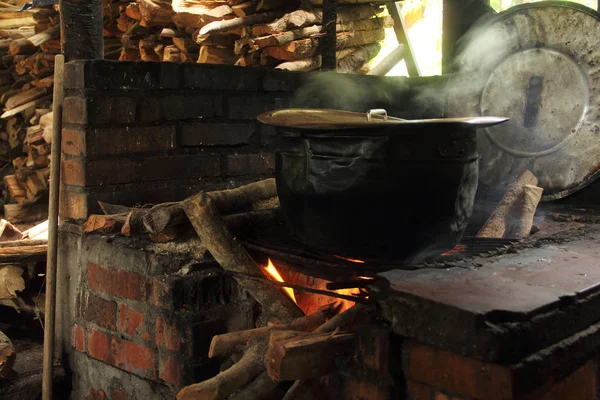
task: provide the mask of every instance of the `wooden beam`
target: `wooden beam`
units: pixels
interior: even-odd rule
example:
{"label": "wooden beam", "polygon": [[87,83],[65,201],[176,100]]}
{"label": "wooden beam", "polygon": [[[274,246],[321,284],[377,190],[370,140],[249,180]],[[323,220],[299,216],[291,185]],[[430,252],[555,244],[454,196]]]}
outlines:
{"label": "wooden beam", "polygon": [[62,51],[67,61],[86,59],[102,59],[104,55],[103,24],[103,0],[60,0],[59,4],[61,12],[61,43]]}

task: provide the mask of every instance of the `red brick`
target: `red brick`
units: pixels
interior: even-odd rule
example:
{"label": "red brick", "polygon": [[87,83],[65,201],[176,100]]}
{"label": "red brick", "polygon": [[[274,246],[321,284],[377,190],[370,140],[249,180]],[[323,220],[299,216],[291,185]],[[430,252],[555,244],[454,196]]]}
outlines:
{"label": "red brick", "polygon": [[140,274],[133,272],[106,267],[99,266],[95,264],[88,264],[88,287],[94,290],[124,298],[134,300],[143,300],[143,290],[142,286],[143,278]]}
{"label": "red brick", "polygon": [[182,366],[180,362],[169,356],[164,359],[161,357],[160,361],[159,370],[159,378],[164,381],[176,387],[181,387],[181,376]]}
{"label": "red brick", "polygon": [[85,335],[84,331],[82,327],[78,325],[74,325],[72,331],[72,345],[77,351],[84,352],[85,350]]}
{"label": "red brick", "polygon": [[85,398],[85,400],[106,400],[106,395],[104,391],[102,390],[98,390],[91,388],[90,388]]}
{"label": "red brick", "polygon": [[62,152],[65,154],[83,157],[86,155],[85,136],[85,132],[83,129],[63,128],[62,135]]}
{"label": "red brick", "polygon": [[156,378],[154,350],[126,340],[120,340],[103,332],[92,329],[88,335],[88,354],[92,357],[98,360],[143,377],[154,379]]}
{"label": "red brick", "polygon": [[[144,332],[139,332],[139,328],[143,328],[144,322],[144,314],[142,314],[124,304],[119,304],[119,331],[126,333],[129,335],[134,335],[138,334],[141,336]],[[149,340],[149,337],[146,332],[145,338],[146,336]]]}
{"label": "red brick", "polygon": [[433,392],[432,388],[426,385],[409,380],[407,382],[406,395],[407,393],[407,400],[432,400],[433,396]]}
{"label": "red brick", "polygon": [[202,177],[216,177],[221,175],[221,159],[219,155],[193,155],[154,157],[145,158],[140,165],[139,181],[172,180],[174,171],[177,173],[177,179],[182,179]]}
{"label": "red brick", "polygon": [[62,163],[61,174],[62,184],[69,185],[78,186],[82,187],[86,185],[85,172],[85,167],[82,159],[74,159],[70,160],[63,160]]}
{"label": "red brick", "polygon": [[252,122],[220,123],[196,121],[182,123],[181,146],[232,146],[248,144],[255,130],[255,124]]}
{"label": "red brick", "polygon": [[86,320],[97,324],[108,329],[114,330],[116,329],[117,315],[117,302],[106,300],[91,293],[89,295],[84,297],[84,303],[82,306],[82,317]]}
{"label": "red brick", "polygon": [[126,340],[123,340],[118,343],[118,352],[117,357],[118,361],[116,366],[144,377],[155,378],[155,358],[154,351],[151,349]]}
{"label": "red brick", "polygon": [[85,98],[81,97],[76,97],[70,96],[63,99],[63,123],[67,124],[71,123],[76,124],[85,124],[88,122],[87,118],[88,114],[88,110]]}
{"label": "red brick", "polygon": [[124,391],[120,389],[115,388],[111,388],[110,391],[110,396],[111,400],[129,400],[129,398],[128,394]]}
{"label": "red brick", "polygon": [[119,155],[167,150],[176,148],[176,131],[174,123],[169,125],[153,126],[143,126],[121,127],[87,128],[85,132],[86,154],[89,159],[93,159],[108,155]]}
{"label": "red brick", "polygon": [[61,185],[60,205],[59,214],[60,218],[64,220],[85,220],[88,216],[88,209],[87,205],[88,203],[87,196],[81,187],[72,187],[65,185]]}
{"label": "red brick", "polygon": [[154,306],[169,310],[173,310],[173,287],[170,285],[168,280],[164,277],[154,277],[150,280],[150,284],[146,287],[147,301]]}
{"label": "red brick", "polygon": [[88,332],[88,353],[91,357],[104,362],[111,364],[113,360],[111,351],[110,338],[106,333],[93,329]]}
{"label": "red brick", "polygon": [[270,153],[260,153],[258,154],[236,154],[225,156],[225,165],[224,174],[227,176],[255,175],[266,175],[274,173],[274,156]]}
{"label": "red brick", "polygon": [[512,400],[512,373],[510,368],[482,362],[436,348],[411,341],[407,343],[409,358],[407,375],[410,379],[436,387],[458,395],[489,400]]}
{"label": "red brick", "polygon": [[180,339],[178,330],[176,326],[166,321],[163,317],[159,316],[156,321],[156,334],[155,339],[157,345],[164,347],[172,351],[179,351],[180,345]]}
{"label": "red brick", "polygon": [[560,381],[547,385],[540,389],[526,395],[522,395],[515,397],[519,400],[565,400],[569,399],[586,400],[597,400],[596,393],[597,393],[596,384],[596,376],[597,372],[596,365],[593,361],[589,361]]}

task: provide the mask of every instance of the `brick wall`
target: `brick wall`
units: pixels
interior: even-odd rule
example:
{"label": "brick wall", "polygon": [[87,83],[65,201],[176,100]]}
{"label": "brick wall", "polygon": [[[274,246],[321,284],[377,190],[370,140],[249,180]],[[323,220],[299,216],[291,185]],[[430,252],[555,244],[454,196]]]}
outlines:
{"label": "brick wall", "polygon": [[600,399],[599,388],[597,384],[598,368],[597,356],[593,356],[585,362],[574,364],[568,354],[569,350],[564,350],[559,357],[563,359],[562,364],[547,352],[543,351],[533,355],[514,365],[500,365],[483,362],[438,348],[408,340],[403,345],[403,370],[406,381],[406,400],[559,400],[563,399],[594,400]]}
{"label": "brick wall", "polygon": [[[121,398],[140,399],[148,396],[148,390],[159,393],[161,398],[171,398],[178,388],[210,377],[218,373],[218,360],[208,360],[207,354],[210,341],[215,334],[255,327],[256,303],[229,277],[224,276],[222,269],[211,260],[196,260],[186,251],[167,252],[160,250],[162,245],[138,248],[125,239],[112,240],[98,236],[91,236],[83,239],[84,257],[81,258],[79,274],[68,340],[74,379],[75,398],[81,398],[92,388],[97,396],[101,391],[108,400],[116,397],[109,393],[114,389],[123,392]],[[143,390],[123,384],[133,378],[143,381],[150,389]],[[87,369],[91,362],[95,364],[93,374]],[[183,267],[187,273],[177,273]]]}
{"label": "brick wall", "polygon": [[[295,106],[330,107],[365,111],[369,108],[387,108],[391,115],[438,116],[442,114],[443,102],[436,100],[436,90],[422,92],[421,87],[440,87],[441,78],[406,79],[365,76],[348,77],[335,74],[296,73],[214,65],[96,61],[77,61],[66,64],[63,127],[62,198],[61,215],[63,219],[82,220],[90,213],[98,211],[97,200],[128,205],[155,203],[182,199],[202,189],[233,186],[273,175],[274,159],[269,143],[274,131],[256,122],[255,117],[264,111]],[[355,95],[330,89],[352,87]],[[423,102],[411,101],[426,95]]]}

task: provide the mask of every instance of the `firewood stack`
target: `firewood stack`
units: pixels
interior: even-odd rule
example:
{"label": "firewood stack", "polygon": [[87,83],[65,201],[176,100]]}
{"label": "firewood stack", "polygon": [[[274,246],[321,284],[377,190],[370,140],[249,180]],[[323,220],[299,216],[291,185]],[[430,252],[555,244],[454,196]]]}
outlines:
{"label": "firewood stack", "polygon": [[[153,0],[139,0],[121,8],[121,13],[117,20],[117,27],[123,34],[120,60],[188,62],[270,67],[298,71],[306,71],[320,68],[321,62],[319,40],[322,35],[322,12],[320,0],[313,0],[313,4],[302,4],[298,1],[266,0],[177,0],[170,1]],[[376,56],[380,49],[379,43],[385,36],[384,28],[393,26],[391,17],[376,17],[383,9],[369,4],[348,4],[339,7],[337,19],[338,72],[348,73],[357,72],[370,60]]]}
{"label": "firewood stack", "polygon": [[[50,143],[52,132],[52,92],[55,55],[61,53],[60,32],[60,15],[57,8],[51,7],[38,9],[28,12],[17,12],[17,7],[12,7],[6,2],[6,8],[2,8],[0,14],[0,55],[2,59],[0,65],[0,103],[3,108],[3,113],[0,117],[0,172],[5,188],[3,197],[5,218],[14,223],[28,222],[43,219],[47,214],[47,207],[43,199],[47,196],[50,158]],[[120,12],[130,3],[109,0],[104,2],[105,7],[104,28],[106,58],[117,59],[121,52],[121,38],[123,34],[118,27]]]}

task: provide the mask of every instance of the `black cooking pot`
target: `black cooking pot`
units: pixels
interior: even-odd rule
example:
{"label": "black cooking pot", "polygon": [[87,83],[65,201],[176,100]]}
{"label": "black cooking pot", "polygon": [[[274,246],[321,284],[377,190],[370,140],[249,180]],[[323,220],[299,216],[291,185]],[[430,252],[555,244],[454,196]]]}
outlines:
{"label": "black cooking pot", "polygon": [[432,255],[438,255],[453,248],[461,236],[471,214],[478,180],[478,159],[475,129],[504,122],[507,118],[485,117],[457,119],[407,120],[386,117],[384,109],[364,114],[333,110],[289,109],[264,113],[258,117],[260,122],[278,127],[276,161],[276,181],[281,206],[288,228],[305,244],[319,251],[355,259],[384,259],[420,261]]}

